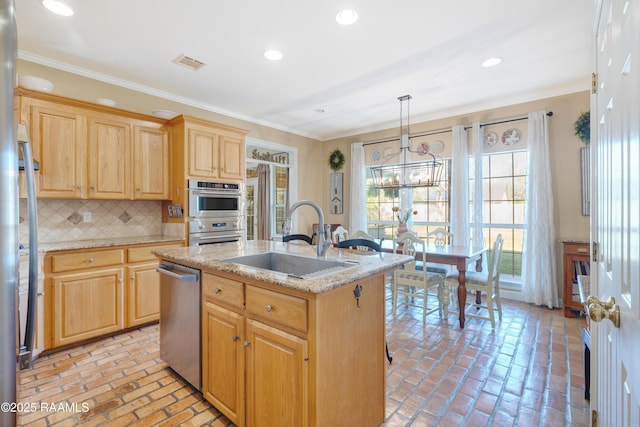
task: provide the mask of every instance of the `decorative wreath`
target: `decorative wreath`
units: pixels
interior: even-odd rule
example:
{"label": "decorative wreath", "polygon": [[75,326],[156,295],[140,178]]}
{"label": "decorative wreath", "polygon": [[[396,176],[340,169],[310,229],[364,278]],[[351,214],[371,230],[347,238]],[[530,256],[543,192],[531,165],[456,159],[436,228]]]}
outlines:
{"label": "decorative wreath", "polygon": [[574,124],[575,134],[577,136],[586,144],[589,144],[590,140],[590,112],[588,111],[581,114],[578,118]]}
{"label": "decorative wreath", "polygon": [[345,161],[345,157],[343,153],[338,149],[337,149],[330,153],[328,163],[329,167],[335,172],[339,171],[344,165]]}

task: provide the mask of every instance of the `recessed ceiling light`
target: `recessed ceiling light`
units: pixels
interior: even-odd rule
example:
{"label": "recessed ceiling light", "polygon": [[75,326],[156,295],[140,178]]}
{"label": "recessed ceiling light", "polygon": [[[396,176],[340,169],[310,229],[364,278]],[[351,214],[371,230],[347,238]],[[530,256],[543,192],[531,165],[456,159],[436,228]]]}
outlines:
{"label": "recessed ceiling light", "polygon": [[502,59],[498,57],[491,57],[493,58],[489,58],[482,62],[482,67],[492,67],[497,65],[501,63],[502,61]]}
{"label": "recessed ceiling light", "polygon": [[344,25],[350,25],[356,22],[358,18],[358,14],[355,11],[351,10],[341,10],[336,16],[336,20],[339,24]]}
{"label": "recessed ceiling light", "polygon": [[282,59],[283,55],[280,51],[274,50],[268,50],[264,52],[265,59],[266,58],[272,61],[277,61]]}
{"label": "recessed ceiling light", "polygon": [[45,8],[52,12],[62,16],[72,16],[74,13],[72,9],[66,3],[56,0],[43,0],[42,3]]}

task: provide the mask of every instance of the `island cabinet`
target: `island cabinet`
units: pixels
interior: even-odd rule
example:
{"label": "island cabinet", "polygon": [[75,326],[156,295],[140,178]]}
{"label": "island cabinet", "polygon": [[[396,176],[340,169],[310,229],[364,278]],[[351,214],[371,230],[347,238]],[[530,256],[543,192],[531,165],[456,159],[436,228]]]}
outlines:
{"label": "island cabinet", "polygon": [[75,250],[48,252],[44,258],[45,285],[48,290],[45,294],[44,308],[45,318],[44,325],[45,349],[58,347],[82,341],[159,320],[159,276],[155,269],[158,264],[157,258],[152,254],[153,250],[183,246],[182,243],[156,243],[95,249]]}
{"label": "island cabinet", "polygon": [[168,131],[163,122],[151,117],[53,95],[31,92],[18,87],[16,121],[27,124],[30,131],[34,159],[40,163],[40,170],[36,172],[36,188],[38,198],[83,199],[119,199],[166,200],[169,195],[169,142]]}
{"label": "island cabinet", "polygon": [[[243,426],[378,426],[385,418],[384,299],[384,274],[374,275],[320,294],[308,293],[222,272],[203,272],[202,291],[202,352],[203,396],[237,425]],[[361,287],[359,300],[354,297],[355,287]]]}

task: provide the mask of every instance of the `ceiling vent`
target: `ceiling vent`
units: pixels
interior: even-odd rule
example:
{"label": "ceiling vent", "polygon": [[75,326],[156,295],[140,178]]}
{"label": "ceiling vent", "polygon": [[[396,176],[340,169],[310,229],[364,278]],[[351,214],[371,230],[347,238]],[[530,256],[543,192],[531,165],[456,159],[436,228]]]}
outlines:
{"label": "ceiling vent", "polygon": [[204,62],[198,60],[182,54],[175,58],[172,62],[189,68],[195,71],[201,68],[206,65]]}

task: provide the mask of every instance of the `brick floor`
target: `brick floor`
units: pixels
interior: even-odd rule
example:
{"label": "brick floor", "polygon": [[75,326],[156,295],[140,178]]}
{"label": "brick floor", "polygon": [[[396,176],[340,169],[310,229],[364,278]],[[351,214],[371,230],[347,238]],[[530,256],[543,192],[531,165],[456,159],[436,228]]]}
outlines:
{"label": "brick floor", "polygon": [[[562,310],[551,310],[503,299],[503,320],[492,330],[489,321],[468,318],[464,330],[459,329],[455,314],[444,322],[435,312],[427,317],[427,324],[423,327],[419,308],[400,306],[396,317],[387,311],[388,346],[394,358],[387,373],[386,427],[407,426],[590,426],[589,403],[583,399],[582,345],[580,335],[585,320],[565,318]],[[66,350],[46,355],[35,361],[33,369],[19,373],[18,401],[35,410],[18,414],[18,426],[218,426],[234,426],[159,359],[158,325],[151,325]]]}

